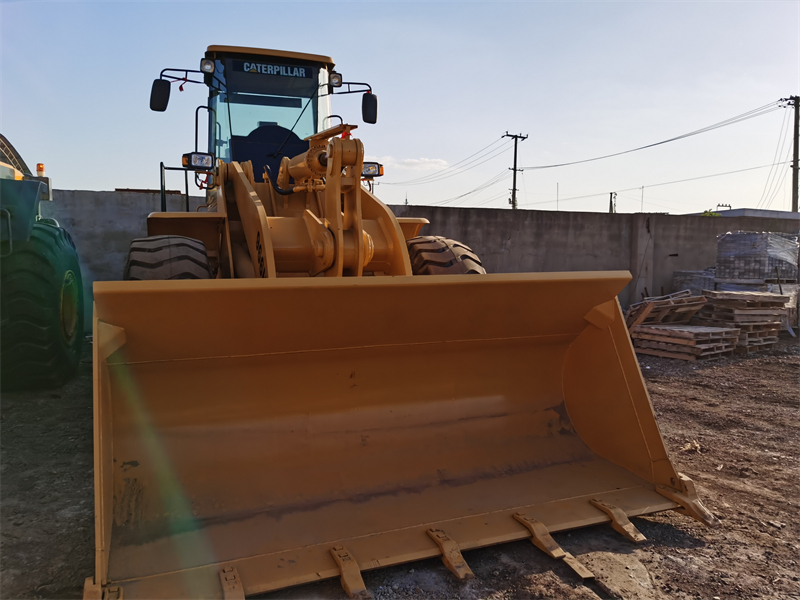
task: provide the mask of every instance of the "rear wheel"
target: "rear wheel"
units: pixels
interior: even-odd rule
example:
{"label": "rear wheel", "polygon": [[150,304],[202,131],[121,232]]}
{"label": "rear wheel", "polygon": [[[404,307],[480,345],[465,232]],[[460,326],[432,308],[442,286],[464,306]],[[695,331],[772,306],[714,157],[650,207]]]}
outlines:
{"label": "rear wheel", "polygon": [[127,280],[165,280],[188,279],[210,279],[212,275],[206,250],[202,241],[187,237],[163,235],[136,239],[131,243],[123,278]]}
{"label": "rear wheel", "polygon": [[76,248],[69,234],[63,229],[42,220],[33,224],[29,241],[13,243],[11,254],[2,258],[0,269],[0,382],[3,390],[30,388],[51,388],[61,386],[74,375],[79,365],[84,324],[83,287]]}
{"label": "rear wheel", "polygon": [[487,274],[479,258],[469,247],[457,241],[440,236],[420,236],[407,240],[407,244],[413,275],[469,274]]}

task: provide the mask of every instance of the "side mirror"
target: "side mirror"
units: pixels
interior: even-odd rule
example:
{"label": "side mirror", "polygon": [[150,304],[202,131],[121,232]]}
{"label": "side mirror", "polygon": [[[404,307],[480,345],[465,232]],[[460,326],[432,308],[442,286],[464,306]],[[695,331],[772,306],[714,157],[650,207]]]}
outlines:
{"label": "side mirror", "polygon": [[374,124],[377,122],[378,110],[378,100],[376,95],[370,92],[365,92],[362,97],[362,119],[365,123]]}
{"label": "side mirror", "polygon": [[150,110],[155,111],[162,112],[166,110],[169,101],[171,86],[171,82],[165,79],[155,79],[151,88],[150,103]]}

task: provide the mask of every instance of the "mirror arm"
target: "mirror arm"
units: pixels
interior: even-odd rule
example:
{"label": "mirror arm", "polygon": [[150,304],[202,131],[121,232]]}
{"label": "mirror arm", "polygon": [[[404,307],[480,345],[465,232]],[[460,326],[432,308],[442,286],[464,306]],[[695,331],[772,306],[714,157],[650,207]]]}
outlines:
{"label": "mirror arm", "polygon": [[[334,91],[333,94],[336,95],[344,94],[361,93],[365,91],[372,93],[372,88],[368,83],[354,82],[343,82],[342,85],[348,87],[347,91]],[[353,90],[349,87],[353,85],[365,86],[367,88],[366,90],[362,89]],[[341,88],[333,88],[337,90]]]}
{"label": "mirror arm", "polygon": [[[198,70],[182,69],[164,68],[160,74],[160,79],[166,79],[173,82],[178,81],[183,81],[189,83],[205,84],[206,82],[189,79],[189,73],[199,73],[204,75],[205,74]],[[175,73],[183,73],[183,77],[175,75],[168,74],[168,72]]]}

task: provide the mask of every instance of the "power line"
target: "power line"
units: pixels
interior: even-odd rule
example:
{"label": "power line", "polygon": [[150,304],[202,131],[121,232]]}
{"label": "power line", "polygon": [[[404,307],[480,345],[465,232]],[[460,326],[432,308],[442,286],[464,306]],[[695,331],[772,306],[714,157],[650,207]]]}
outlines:
{"label": "power line", "polygon": [[793,148],[790,146],[787,150],[785,163],[782,170],[782,174],[776,177],[774,183],[774,190],[771,190],[771,194],[768,201],[765,204],[764,208],[768,210],[773,201],[776,197],[781,188],[790,168],[789,164],[790,162],[789,157]]}
{"label": "power line", "polygon": [[[511,150],[510,146],[497,148],[485,154],[474,159],[468,163],[464,164],[461,169],[438,177],[415,183],[411,183],[406,185],[422,185],[442,181],[469,171]],[[481,162],[475,162],[479,160]]]}
{"label": "power line", "polygon": [[526,167],[522,167],[523,170],[536,170],[553,168],[585,163],[604,159],[622,155],[658,146],[704,133],[753,118],[764,115],[782,108],[777,101],[771,103],[758,108],[709,126],[665,140],[628,150],[592,158],[563,163]]}
{"label": "power line", "polygon": [[[662,186],[704,179],[744,172],[771,167],[773,165],[769,164],[760,166],[719,173],[712,174],[690,178],[640,186],[618,190],[620,192],[640,190],[642,187],[649,188]],[[558,202],[588,198],[599,196],[605,196],[609,191],[602,192],[566,198],[560,198]],[[551,203],[555,201],[553,200],[539,202],[529,203],[525,205],[537,205]],[[790,161],[776,163],[782,165]]]}
{"label": "power line", "polygon": [[497,139],[493,142],[462,160],[434,173],[409,180],[393,183],[384,183],[387,185],[393,185],[408,184],[433,177],[452,169],[471,158],[485,151],[503,140],[503,137]]}
{"label": "power line", "polygon": [[[384,185],[418,185],[441,180],[475,167],[475,162],[491,154],[500,148],[495,148],[488,150],[499,142],[503,142],[503,136],[490,144],[458,162],[434,173],[413,179],[399,182],[391,182],[393,183],[384,182]],[[455,172],[451,172],[455,168],[462,166]],[[470,165],[474,165],[469,169],[464,168]],[[493,158],[499,154],[496,154],[490,158]],[[508,145],[508,141],[504,144]],[[474,156],[475,158],[470,161]]]}
{"label": "power line", "polygon": [[775,153],[773,160],[773,164],[768,173],[765,183],[764,189],[755,207],[759,209],[769,195],[768,190],[771,190],[773,177],[776,177],[779,170],[776,166],[780,155],[782,154],[785,143],[788,136],[788,127],[786,127],[788,120],[788,111],[784,113]]}
{"label": "power line", "polygon": [[509,175],[507,171],[503,170],[491,178],[470,191],[451,198],[430,203],[429,205],[444,205],[471,195],[488,188],[506,179]]}

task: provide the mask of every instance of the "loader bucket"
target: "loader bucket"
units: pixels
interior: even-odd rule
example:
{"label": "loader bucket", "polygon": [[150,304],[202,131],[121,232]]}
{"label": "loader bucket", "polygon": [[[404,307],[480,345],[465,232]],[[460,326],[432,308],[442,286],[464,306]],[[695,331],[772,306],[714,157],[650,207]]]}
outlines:
{"label": "loader bucket", "polygon": [[351,595],[359,596],[360,571],[437,556],[458,574],[459,551],[531,537],[516,513],[530,516],[552,532],[614,520],[599,505],[613,505],[628,517],[675,508],[688,492],[666,454],[616,297],[631,277],[625,272],[453,276],[97,282],[94,287],[96,587],[121,588],[125,598],[239,597],[337,576]]}

